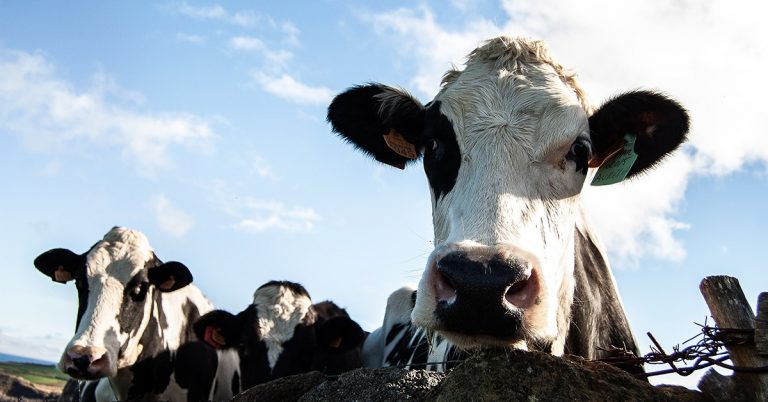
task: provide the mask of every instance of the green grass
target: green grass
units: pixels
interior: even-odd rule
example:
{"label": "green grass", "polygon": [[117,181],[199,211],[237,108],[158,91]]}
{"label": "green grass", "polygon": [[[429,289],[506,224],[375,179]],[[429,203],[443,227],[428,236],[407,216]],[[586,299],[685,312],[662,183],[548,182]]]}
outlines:
{"label": "green grass", "polygon": [[50,366],[26,363],[0,363],[0,371],[10,375],[14,375],[25,379],[33,383],[50,386],[63,386],[68,379],[67,375],[58,371],[54,366]]}

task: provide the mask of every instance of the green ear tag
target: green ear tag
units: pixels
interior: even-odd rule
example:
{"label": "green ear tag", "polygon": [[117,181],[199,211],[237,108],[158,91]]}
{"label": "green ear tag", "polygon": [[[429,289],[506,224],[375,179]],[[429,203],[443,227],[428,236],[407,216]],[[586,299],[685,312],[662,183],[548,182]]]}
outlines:
{"label": "green ear tag", "polygon": [[634,164],[638,156],[634,150],[636,136],[632,134],[625,134],[625,144],[623,149],[600,167],[592,180],[591,185],[596,186],[608,185],[617,183],[623,181]]}

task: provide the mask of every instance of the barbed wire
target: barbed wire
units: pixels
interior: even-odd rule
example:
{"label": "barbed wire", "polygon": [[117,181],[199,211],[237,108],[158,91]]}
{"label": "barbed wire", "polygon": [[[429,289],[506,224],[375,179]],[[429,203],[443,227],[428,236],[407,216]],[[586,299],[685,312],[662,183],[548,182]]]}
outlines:
{"label": "barbed wire", "polygon": [[[723,362],[730,359],[726,346],[730,346],[754,343],[754,329],[722,328],[708,326],[706,320],[704,325],[696,323],[701,329],[700,333],[683,342],[684,345],[695,341],[693,345],[681,349],[680,344],[673,346],[672,354],[667,354],[651,332],[646,333],[653,343],[650,353],[640,357],[620,347],[601,348],[609,356],[597,360],[613,365],[623,367],[639,367],[644,364],[657,365],[665,364],[670,366],[670,369],[635,374],[635,377],[642,378],[673,373],[683,376],[687,376],[698,370],[713,366],[718,366],[735,372],[754,373],[768,373],[768,366],[756,367],[744,367],[731,365]],[[677,363],[686,363],[690,361],[694,361],[690,366],[678,367]]]}
{"label": "barbed wire", "polygon": [[[754,329],[722,328],[708,326],[706,318],[704,324],[694,323],[701,328],[701,332],[681,343],[684,345],[695,341],[693,345],[683,348],[679,344],[672,347],[673,352],[668,354],[650,331],[646,334],[652,342],[651,351],[643,356],[638,356],[622,347],[613,346],[606,348],[598,347],[609,356],[595,360],[616,366],[631,373],[638,378],[646,378],[665,374],[676,373],[682,376],[688,376],[698,370],[714,366],[741,373],[768,373],[768,366],[754,367],[743,367],[725,363],[730,358],[726,346],[740,345],[754,342]],[[462,363],[463,359],[448,360],[394,365],[389,367],[411,369],[426,368],[430,366]],[[670,365],[669,369],[646,372],[639,372],[644,364],[653,365]],[[693,361],[691,365],[678,367],[678,363],[685,363]]]}

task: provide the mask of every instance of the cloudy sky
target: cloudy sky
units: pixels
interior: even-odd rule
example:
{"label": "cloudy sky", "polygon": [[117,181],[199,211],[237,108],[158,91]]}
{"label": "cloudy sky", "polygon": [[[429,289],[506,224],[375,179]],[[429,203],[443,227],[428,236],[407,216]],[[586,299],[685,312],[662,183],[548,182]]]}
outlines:
{"label": "cloudy sky", "polygon": [[[576,72],[594,104],[618,92],[636,88],[660,89],[681,101],[690,111],[693,123],[689,143],[662,167],[634,182],[601,188],[586,188],[582,194],[610,254],[624,303],[643,352],[648,352],[648,330],[670,348],[694,335],[708,313],[697,287],[706,275],[723,274],[739,277],[750,303],[768,286],[760,253],[768,242],[764,227],[768,220],[768,136],[765,113],[768,26],[762,21],[761,3],[689,0],[644,2],[475,0],[357,3],[329,0],[278,4],[274,2],[0,2],[0,177],[4,190],[0,199],[0,244],[4,290],[0,294],[0,351],[55,361],[73,330],[76,307],[74,287],[54,284],[32,268],[35,255],[60,246],[83,252],[115,224],[145,231],[161,259],[183,261],[193,270],[196,282],[217,306],[237,311],[249,303],[253,290],[270,278],[301,281],[316,300],[333,298],[371,331],[381,322],[387,294],[405,282],[416,283],[433,244],[427,183],[419,165],[402,172],[359,155],[332,135],[324,118],[331,97],[351,85],[373,81],[402,86],[426,103],[436,94],[441,74],[485,39],[501,34],[544,38],[559,61]],[[690,384],[692,379],[665,379]]]}

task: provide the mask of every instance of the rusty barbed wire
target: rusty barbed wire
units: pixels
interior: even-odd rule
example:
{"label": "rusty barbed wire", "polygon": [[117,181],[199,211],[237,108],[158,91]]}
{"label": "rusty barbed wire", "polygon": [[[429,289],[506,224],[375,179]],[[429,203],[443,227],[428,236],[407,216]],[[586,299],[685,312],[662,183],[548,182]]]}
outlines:
{"label": "rusty barbed wire", "polygon": [[[725,368],[734,372],[753,373],[768,373],[768,366],[756,367],[741,367],[725,363],[730,357],[726,348],[728,346],[745,344],[754,342],[754,329],[722,328],[708,326],[705,318],[705,324],[693,323],[701,328],[700,333],[686,340],[681,344],[687,344],[696,341],[693,345],[681,349],[680,344],[673,346],[671,354],[667,354],[651,332],[646,333],[652,342],[651,351],[643,356],[638,356],[622,347],[613,346],[606,348],[598,347],[598,349],[607,352],[608,356],[597,360],[615,366],[629,372],[639,371],[644,364],[655,365],[670,365],[669,369],[632,374],[638,378],[646,378],[659,375],[674,373],[684,376],[688,376],[698,370],[714,366]],[[410,369],[425,369],[429,366],[461,363],[465,359],[453,359],[449,360],[394,365],[388,367]],[[693,361],[691,366],[678,367],[676,363],[688,362]]]}
{"label": "rusty barbed wire", "polygon": [[[600,348],[610,356],[597,360],[620,367],[639,367],[644,364],[657,365],[669,365],[670,369],[635,374],[635,377],[642,378],[673,373],[683,376],[687,376],[698,370],[713,366],[718,366],[735,372],[754,373],[768,373],[768,366],[758,367],[740,367],[725,363],[730,357],[726,348],[728,346],[745,344],[754,342],[754,329],[722,328],[708,326],[706,320],[704,325],[696,323],[701,329],[700,333],[683,342],[685,344],[696,341],[693,345],[681,349],[680,344],[673,346],[672,354],[667,354],[661,345],[650,332],[646,333],[652,342],[651,352],[641,357],[618,347]],[[683,363],[693,361],[690,366],[678,367],[677,363]]]}

